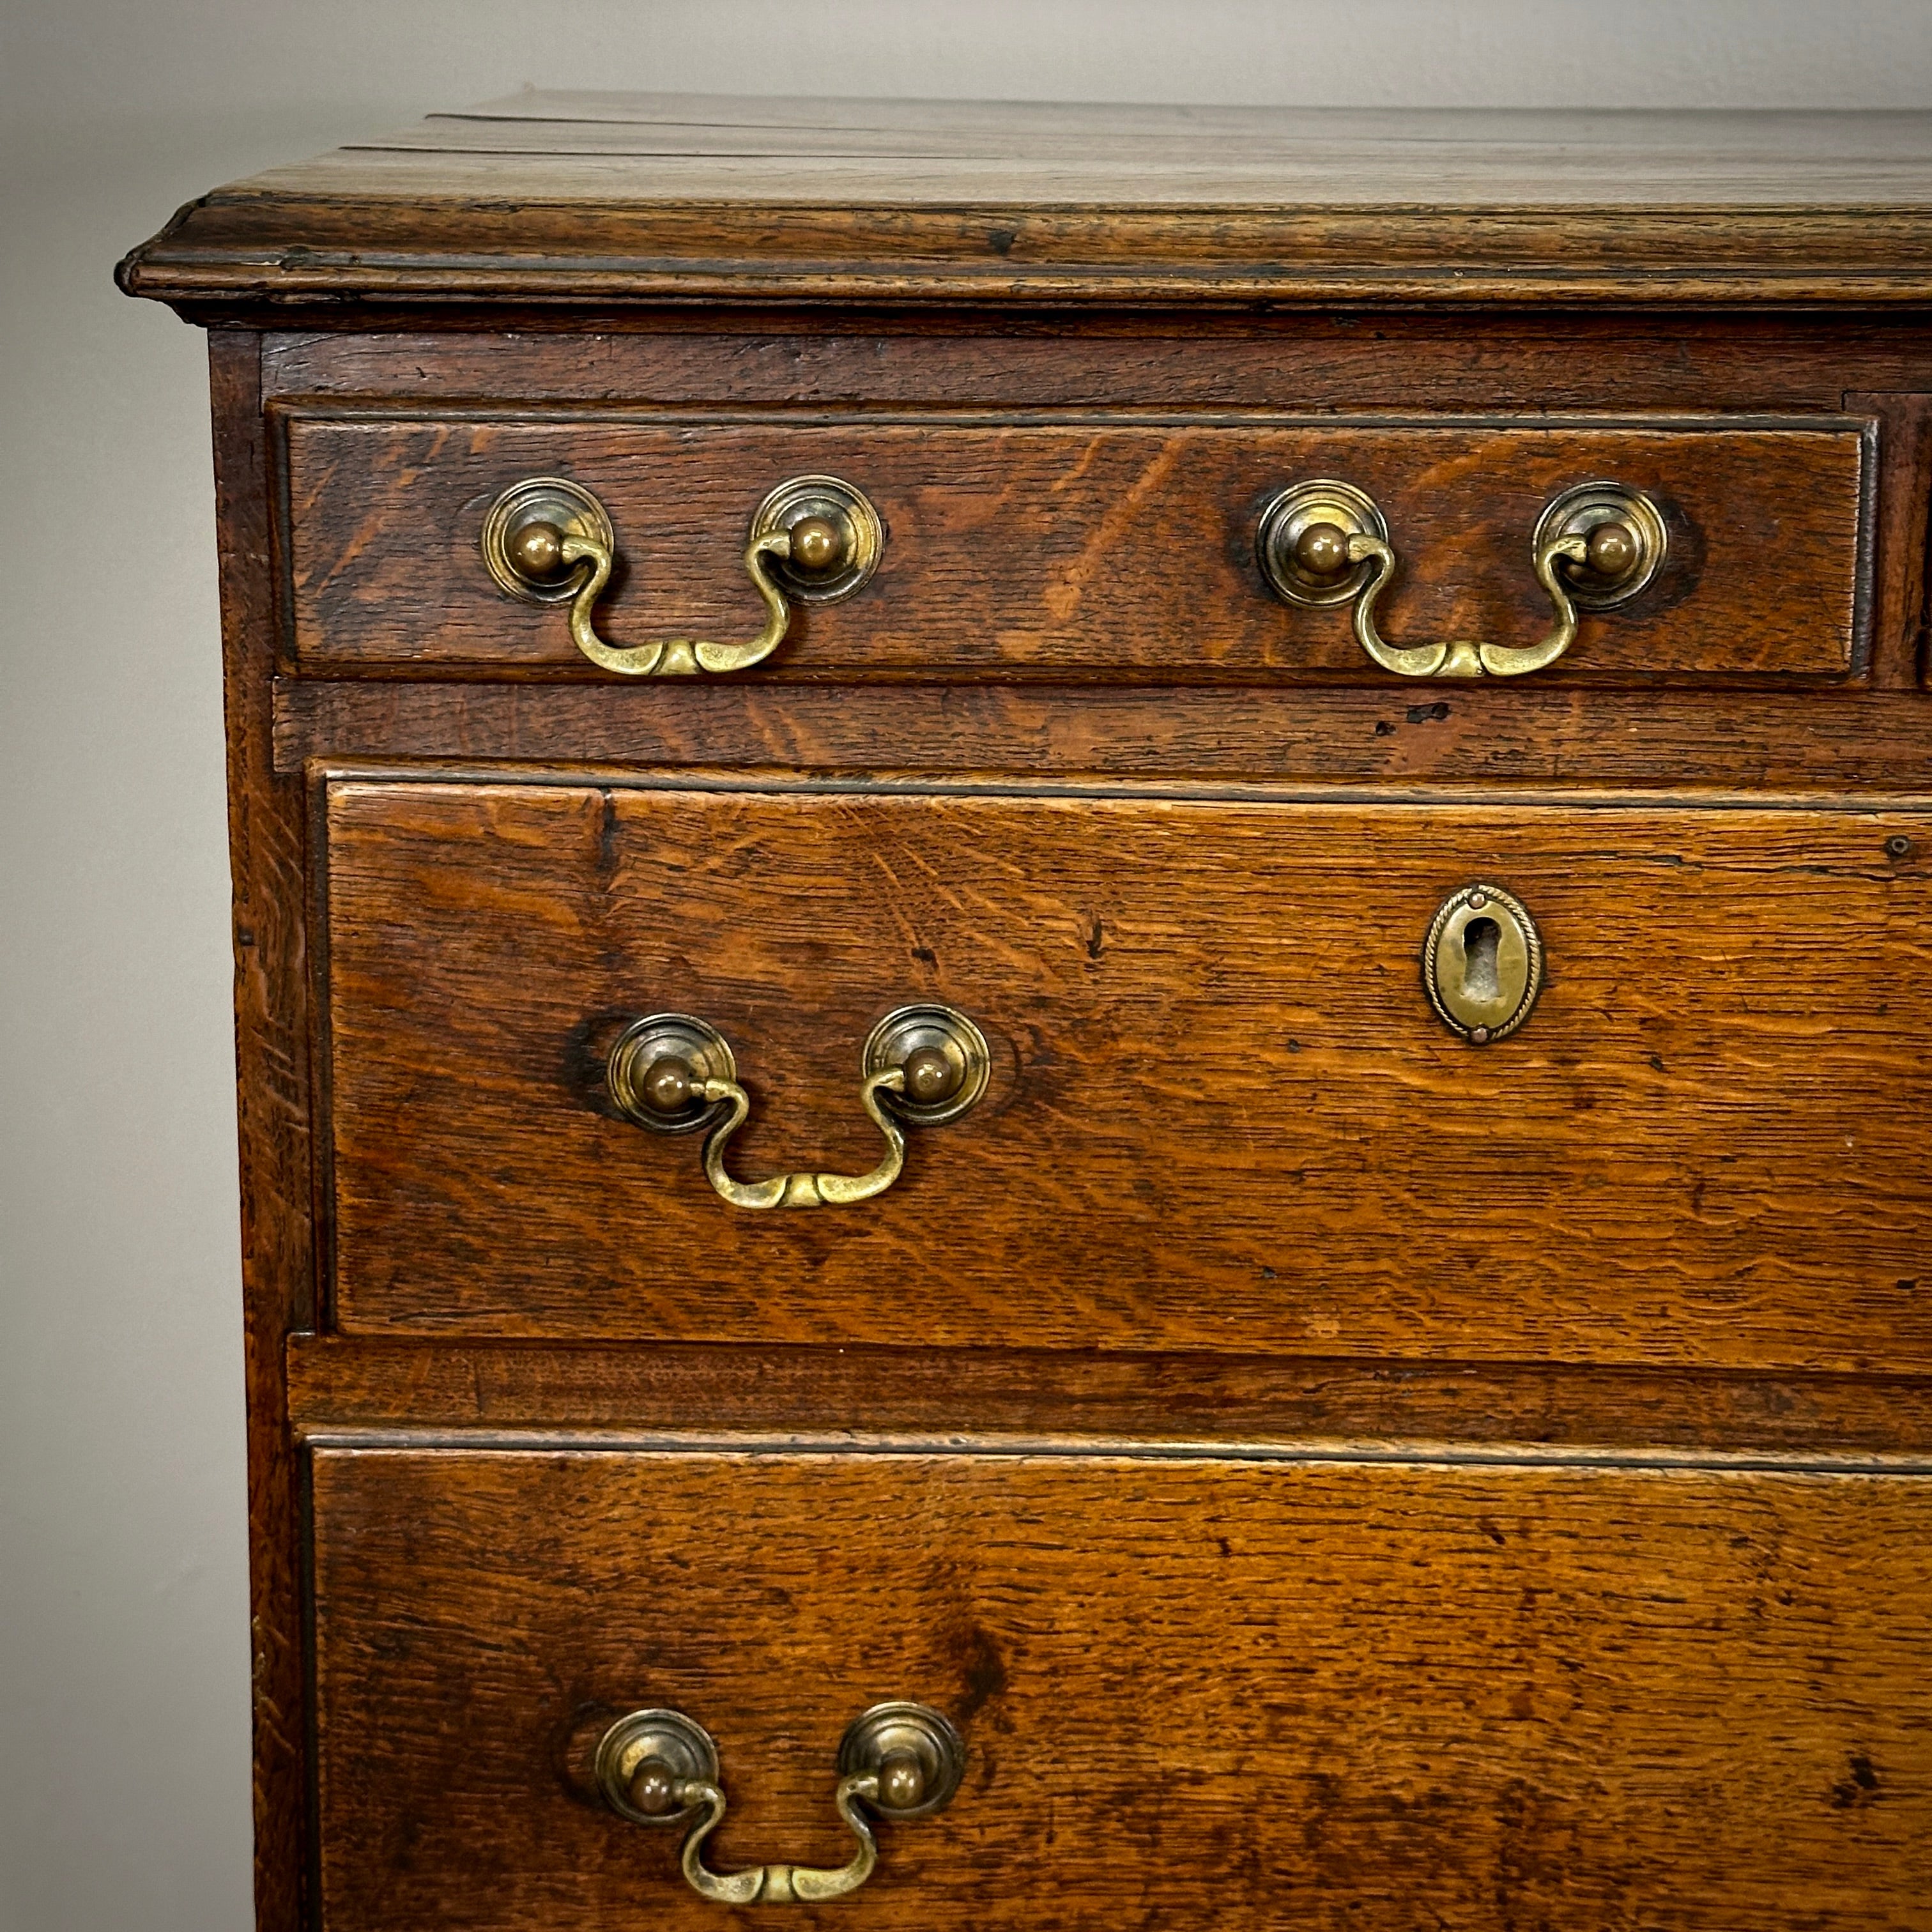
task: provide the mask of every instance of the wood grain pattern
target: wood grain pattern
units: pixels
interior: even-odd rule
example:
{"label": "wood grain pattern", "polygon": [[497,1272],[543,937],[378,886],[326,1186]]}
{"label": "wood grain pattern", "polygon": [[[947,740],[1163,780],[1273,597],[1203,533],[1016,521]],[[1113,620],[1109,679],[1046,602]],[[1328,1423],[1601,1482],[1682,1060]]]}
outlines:
{"label": "wood grain pattern", "polygon": [[1885,640],[1873,672],[1873,682],[1889,687],[1908,687],[1924,679],[1923,640],[1927,610],[1927,564],[1928,498],[1932,495],[1932,395],[1882,394],[1846,398],[1849,405],[1870,412],[1876,426],[1876,461],[1869,496],[1873,510],[1872,597],[1868,632]]}
{"label": "wood grain pattern", "polygon": [[1932,388],[1932,334],[1923,318],[1865,314],[1850,317],[1765,306],[1745,315],[1488,314],[1477,327],[1468,315],[1402,312],[1158,316],[1114,310],[1014,320],[972,310],[827,314],[805,307],[756,312],[697,308],[632,316],[550,316],[541,330],[429,331],[394,316],[381,328],[276,331],[264,337],[264,393],[292,403],[319,397],[660,405],[771,403],[819,407],[921,404],[984,409],[1279,410],[1307,416],[1402,410],[1467,414],[1730,410],[1771,414],[1839,411],[1848,391],[1900,393]]}
{"label": "wood grain pattern", "polygon": [[1763,428],[1714,418],[1695,424],[968,424],[948,416],[904,422],[628,419],[575,412],[554,421],[296,414],[286,424],[295,654],[304,666],[548,665],[588,671],[557,610],[530,609],[497,590],[482,563],[478,539],[489,503],[524,476],[566,474],[596,492],[611,512],[626,578],[599,606],[601,634],[619,646],[664,635],[734,636],[756,630],[763,614],[739,560],[752,511],[771,488],[794,474],[835,474],[859,485],[876,503],[890,534],[878,576],[839,605],[800,608],[771,672],[1132,672],[1169,682],[1311,669],[1373,677],[1342,610],[1289,608],[1268,590],[1253,550],[1262,508],[1287,482],[1334,476],[1369,490],[1387,515],[1401,566],[1382,615],[1384,634],[1403,641],[1470,636],[1528,644],[1549,630],[1552,613],[1529,566],[1530,537],[1543,506],[1569,484],[1606,476],[1651,494],[1665,509],[1672,550],[1655,584],[1619,611],[1585,616],[1577,644],[1550,678],[1636,673],[1841,674],[1852,668],[1866,584],[1862,427],[1841,418]]}
{"label": "wood grain pattern", "polygon": [[593,101],[532,121],[494,113],[337,153],[234,184],[193,204],[121,265],[122,286],[197,310],[368,302],[556,304],[772,297],[844,302],[1495,302],[1713,304],[1801,296],[1809,301],[1923,303],[1932,277],[1922,208],[1932,200],[1932,118],[1924,116],[1400,116],[1346,110],[1251,110],[1234,128],[1174,111],[1154,134],[1145,110],[974,109],[980,125],[950,125],[920,102],[827,132],[804,122],[716,136],[716,105],[698,102],[656,134]]}
{"label": "wood grain pattern", "polygon": [[843,1856],[830,1797],[836,1742],[850,1718],[885,1696],[932,1702],[962,1724],[970,1757],[961,1796],[938,1817],[884,1830],[881,1870],[863,1894],[791,1923],[1118,1932],[1178,1924],[1366,1928],[1634,1928],[1729,1932],[1742,1924],[1924,1930],[1932,1915],[1932,1718],[1921,1555],[1932,1529],[1932,1484],[1914,1478],[1055,1458],[549,1455],[327,1450],[314,1458],[323,1922],[328,1932],[716,1925],[722,1918],[676,1875],[676,1834],[625,1824],[590,1803],[573,1779],[600,1720],[646,1704],[684,1708],[717,1738],[731,1810],[715,1844],[717,1865]]}
{"label": "wood grain pattern", "polygon": [[[754,320],[702,309],[657,313],[647,320],[606,312],[593,329],[530,315],[532,331],[426,334],[400,316],[366,333],[274,333],[264,343],[266,392],[288,400],[326,395],[427,399],[722,406],[735,403],[826,407],[926,403],[995,410],[1172,408],[1486,415],[1583,412],[1846,412],[1878,420],[1877,509],[1882,576],[1869,676],[1880,686],[1916,686],[1923,614],[1924,464],[1912,392],[1932,390],[1932,341],[1921,322],[1865,312],[1852,319],[1760,308],[1746,315],[1490,315],[1474,329],[1465,316],[1424,314],[1227,315],[1196,311],[1185,322],[1110,312],[1032,319],[1024,328],[972,311],[825,317],[800,310],[766,311]],[[1885,594],[1893,584],[1918,596],[1895,604]]]}
{"label": "wood grain pattern", "polygon": [[428,1426],[488,1440],[576,1430],[656,1438],[721,1436],[851,1447],[1158,1443],[1222,1448],[1282,1442],[1374,1446],[1417,1456],[1432,1445],[1472,1445],[1524,1458],[1541,1451],[1665,1456],[1718,1453],[1739,1456],[1932,1456],[1932,1379],[1582,1368],[1559,1364],[1379,1363],[1371,1360],[865,1347],[580,1345],[307,1334],[291,1338],[288,1356],[290,1412],[297,1431],[313,1436]]}
{"label": "wood grain pattern", "polygon": [[506,188],[501,170],[463,170],[457,200],[439,203],[434,188],[450,172],[442,164],[403,166],[367,181],[376,198],[214,194],[189,205],[118,267],[123,292],[166,302],[187,320],[215,326],[520,323],[525,318],[652,317],[668,305],[805,304],[824,310],[980,308],[1021,315],[1104,306],[1169,315],[1206,306],[1243,313],[1307,308],[1636,308],[1723,313],[1761,303],[1916,317],[1932,299],[1932,250],[1918,210],[1624,209],[1592,235],[1570,209],[1350,210],[1323,214],[1114,209],[1056,216],[1000,202],[933,212],[865,207],[863,182],[847,182],[839,203],[743,222],[716,208],[597,208],[584,191],[612,185],[608,170],[592,164],[560,171],[567,198],[545,205]]}
{"label": "wood grain pattern", "polygon": [[632,683],[281,680],[274,690],[278,768],[442,763],[472,771],[497,763],[607,770],[622,782],[641,771],[885,776],[931,773],[1027,781],[1361,787],[1490,795],[1528,790],[1822,794],[1917,790],[1932,760],[1932,710],[1915,695],[1879,698],[1833,692],[1626,692],[1516,680],[1506,686],[1174,688],[1143,692],[1034,686],[929,688],[671,680]]}
{"label": "wood grain pattern", "polygon": [[[328,866],[339,1322],[347,1331],[1069,1346],[1910,1370],[1932,1366],[1932,1196],[1918,1152],[1928,1012],[1927,819],[1916,812],[1315,805],[341,783],[331,791]],[[939,998],[974,1016],[996,1047],[990,1096],[966,1121],[919,1136],[901,1186],[859,1210],[752,1216],[727,1209],[702,1180],[695,1147],[610,1118],[600,1059],[627,1014],[695,1012],[734,1040],[755,1108],[734,1157],[739,1172],[869,1166],[875,1155],[854,1092],[859,1043],[887,1009]],[[1486,1053],[1455,1042],[1429,1014],[1415,964],[1428,920],[1450,891],[1486,878],[1520,892],[1543,926],[1550,984],[1525,1031]]]}
{"label": "wood grain pattern", "polygon": [[304,789],[274,772],[270,678],[275,646],[267,439],[260,406],[258,338],[218,331],[210,337],[228,754],[244,1360],[247,1382],[256,1905],[257,1932],[296,1932],[307,1923],[308,1726],[298,1467],[288,1425],[282,1358],[287,1335],[316,1321],[307,933],[307,810]]}
{"label": "wood grain pattern", "polygon": [[[635,170],[662,199],[682,198],[676,163],[784,161],[788,169],[765,170],[765,188],[775,200],[802,200],[813,162],[989,164],[1013,173],[1082,172],[1113,200],[1141,196],[1153,177],[1159,198],[1184,206],[1233,177],[1266,170],[1265,206],[1288,200],[1326,206],[1472,199],[1534,202],[1550,194],[1597,206],[1621,192],[1789,205],[1896,198],[1932,203],[1932,117],[1921,113],[1738,112],[1389,109],[828,98],[532,90],[457,112],[433,113],[410,129],[344,146],[342,154],[604,155],[670,164],[668,176]],[[887,199],[925,198],[919,176],[882,172],[878,190]]]}

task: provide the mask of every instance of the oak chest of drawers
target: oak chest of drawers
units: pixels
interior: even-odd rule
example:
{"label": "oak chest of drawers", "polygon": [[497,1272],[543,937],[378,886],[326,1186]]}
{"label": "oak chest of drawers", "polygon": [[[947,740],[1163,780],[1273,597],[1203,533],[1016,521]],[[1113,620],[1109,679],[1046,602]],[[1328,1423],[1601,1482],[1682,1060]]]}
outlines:
{"label": "oak chest of drawers", "polygon": [[122,282],[211,328],[230,714],[254,1570],[260,1923],[271,1932],[725,1926],[760,1914],[855,1928],[1932,1928],[1932,779],[1924,647],[1932,429],[1932,124],[1925,116],[1388,116],[530,95],[217,192],[128,259]]}

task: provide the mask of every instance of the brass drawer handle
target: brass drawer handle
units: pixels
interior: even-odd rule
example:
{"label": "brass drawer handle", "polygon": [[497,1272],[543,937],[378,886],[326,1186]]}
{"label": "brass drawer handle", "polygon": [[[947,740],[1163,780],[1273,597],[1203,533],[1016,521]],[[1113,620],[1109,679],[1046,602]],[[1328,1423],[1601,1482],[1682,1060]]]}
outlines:
{"label": "brass drawer handle", "polygon": [[714,1872],[704,1863],[704,1846],[727,1811],[716,1744],[700,1726],[680,1712],[662,1708],[635,1711],[612,1724],[598,1744],[594,1773],[600,1792],[614,1811],[634,1822],[671,1825],[701,1812],[683,1839],[680,1864],[686,1881],[702,1898],[727,1905],[821,1902],[856,1891],[872,1876],[878,1862],[877,1841],[862,1805],[892,1821],[928,1816],[950,1802],[964,1774],[964,1747],[957,1732],[943,1714],[917,1703],[896,1702],[873,1706],[848,1727],[838,1750],[834,1803],[857,1844],[844,1865],[824,1868],[774,1863],[727,1874]]}
{"label": "brass drawer handle", "polygon": [[571,638],[584,656],[606,670],[638,677],[731,672],[755,667],[778,648],[789,628],[792,601],[832,602],[854,593],[875,572],[885,540],[882,521],[864,493],[836,478],[812,476],[793,478],[771,493],[754,514],[742,563],[766,608],[766,622],[754,638],[739,644],[680,638],[622,648],[607,644],[597,633],[593,616],[616,562],[614,530],[606,508],[592,491],[564,478],[528,478],[503,493],[487,513],[482,537],[483,558],[498,586],[523,601],[542,604],[567,602]]}
{"label": "brass drawer handle", "polygon": [[1532,542],[1532,568],[1554,606],[1555,622],[1539,643],[1510,647],[1467,639],[1402,647],[1384,640],[1376,626],[1376,607],[1397,568],[1386,521],[1372,497],[1349,484],[1324,478],[1294,485],[1275,496],[1264,512],[1257,541],[1260,566],[1272,589],[1287,602],[1310,605],[1352,603],[1353,633],[1365,654],[1384,670],[1411,677],[1514,676],[1546,668],[1564,656],[1576,639],[1579,609],[1605,610],[1628,601],[1651,583],[1663,560],[1668,542],[1664,523],[1654,503],[1642,492],[1604,481],[1568,489],[1547,506],[1537,522]]}
{"label": "brass drawer handle", "polygon": [[878,1023],[861,1050],[860,1102],[886,1142],[886,1153],[875,1168],[860,1176],[799,1172],[752,1183],[737,1180],[725,1169],[726,1148],[749,1114],[750,1098],[738,1082],[732,1048],[716,1028],[694,1016],[657,1014],[632,1023],[614,1045],[606,1064],[612,1100],[627,1119],[654,1131],[679,1133],[709,1129],[702,1157],[704,1172],[716,1192],[733,1206],[752,1210],[853,1204],[882,1193],[900,1177],[907,1144],[902,1124],[934,1126],[960,1118],[982,1098],[989,1079],[990,1055],[983,1034],[970,1018],[947,1006],[920,1004],[898,1009]]}

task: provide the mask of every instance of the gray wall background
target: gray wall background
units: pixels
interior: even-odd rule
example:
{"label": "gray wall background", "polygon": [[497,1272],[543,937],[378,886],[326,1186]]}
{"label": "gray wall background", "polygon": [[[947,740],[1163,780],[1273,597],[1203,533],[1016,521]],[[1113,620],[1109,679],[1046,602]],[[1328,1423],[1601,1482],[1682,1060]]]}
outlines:
{"label": "gray wall background", "polygon": [[1922,106],[1932,103],[1932,0],[8,0],[0,12],[5,193],[0,199],[0,1928],[22,1932],[237,1932],[250,1922],[248,1612],[218,638],[203,346],[199,332],[112,291],[112,264],[194,194],[262,166],[523,86],[1389,105]]}

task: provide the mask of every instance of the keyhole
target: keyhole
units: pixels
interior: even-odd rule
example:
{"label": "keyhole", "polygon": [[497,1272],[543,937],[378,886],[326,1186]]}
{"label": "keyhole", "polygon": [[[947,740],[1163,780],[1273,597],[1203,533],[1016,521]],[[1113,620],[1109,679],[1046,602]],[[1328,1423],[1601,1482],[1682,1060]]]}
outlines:
{"label": "keyhole", "polygon": [[1502,932],[1497,922],[1486,916],[1470,921],[1463,933],[1464,958],[1462,998],[1473,1003],[1484,1004],[1495,1001],[1501,993],[1498,974],[1498,950]]}

